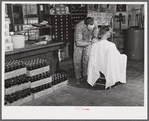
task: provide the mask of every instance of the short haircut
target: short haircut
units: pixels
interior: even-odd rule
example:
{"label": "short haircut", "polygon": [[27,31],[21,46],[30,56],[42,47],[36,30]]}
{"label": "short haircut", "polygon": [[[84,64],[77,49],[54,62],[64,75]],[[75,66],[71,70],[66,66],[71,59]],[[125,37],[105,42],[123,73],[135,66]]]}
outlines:
{"label": "short haircut", "polygon": [[102,37],[110,30],[108,26],[105,26],[100,28],[100,33],[99,31],[100,35],[99,33],[100,37]]}
{"label": "short haircut", "polygon": [[87,17],[86,19],[85,17],[84,23],[87,25],[93,25],[94,23],[94,19],[91,17]]}

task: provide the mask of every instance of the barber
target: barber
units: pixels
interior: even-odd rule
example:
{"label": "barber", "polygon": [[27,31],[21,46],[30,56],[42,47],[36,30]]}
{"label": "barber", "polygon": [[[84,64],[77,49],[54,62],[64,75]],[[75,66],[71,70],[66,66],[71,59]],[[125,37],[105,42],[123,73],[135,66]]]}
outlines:
{"label": "barber", "polygon": [[91,17],[87,17],[86,19],[78,23],[75,28],[74,39],[74,52],[73,57],[74,67],[74,71],[76,79],[76,85],[80,85],[81,81],[85,81],[87,78],[87,72],[88,62],[90,53],[91,45],[96,42],[94,41],[97,40],[93,38],[97,38],[98,32],[98,26],[96,21]]}

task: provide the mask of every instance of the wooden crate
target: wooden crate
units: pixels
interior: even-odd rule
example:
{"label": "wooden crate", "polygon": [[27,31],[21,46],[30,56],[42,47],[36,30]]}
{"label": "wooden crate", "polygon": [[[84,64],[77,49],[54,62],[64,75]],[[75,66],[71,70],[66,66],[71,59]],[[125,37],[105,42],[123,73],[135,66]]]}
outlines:
{"label": "wooden crate", "polygon": [[27,69],[27,76],[34,76],[42,73],[50,70],[50,66],[49,65],[47,66],[33,70],[29,71]]}

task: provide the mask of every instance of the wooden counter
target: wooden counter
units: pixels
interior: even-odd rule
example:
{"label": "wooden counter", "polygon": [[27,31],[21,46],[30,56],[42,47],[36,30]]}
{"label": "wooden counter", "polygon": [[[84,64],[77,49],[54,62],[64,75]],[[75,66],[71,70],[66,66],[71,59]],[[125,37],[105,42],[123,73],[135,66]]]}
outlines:
{"label": "wooden counter", "polygon": [[45,59],[46,59],[49,65],[50,65],[51,73],[52,74],[54,74],[59,68],[58,55],[58,51],[59,49],[64,47],[67,42],[50,42],[50,43],[43,45],[26,44],[26,47],[25,48],[17,49],[5,53],[5,61],[14,60],[22,60],[24,61],[38,58]]}

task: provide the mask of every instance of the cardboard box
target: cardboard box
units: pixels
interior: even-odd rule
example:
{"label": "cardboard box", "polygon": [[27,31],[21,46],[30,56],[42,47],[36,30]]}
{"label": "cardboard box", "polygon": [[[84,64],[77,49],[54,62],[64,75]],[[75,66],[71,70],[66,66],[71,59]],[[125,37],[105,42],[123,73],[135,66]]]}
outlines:
{"label": "cardboard box", "polygon": [[11,36],[6,36],[5,39],[5,43],[11,43]]}
{"label": "cardboard box", "polygon": [[8,29],[9,31],[9,22],[7,20],[5,23],[5,29]]}
{"label": "cardboard box", "polygon": [[13,49],[13,43],[6,43],[5,46],[5,52],[12,51]]}
{"label": "cardboard box", "polygon": [[9,32],[8,29],[5,29],[5,36],[9,36]]}

